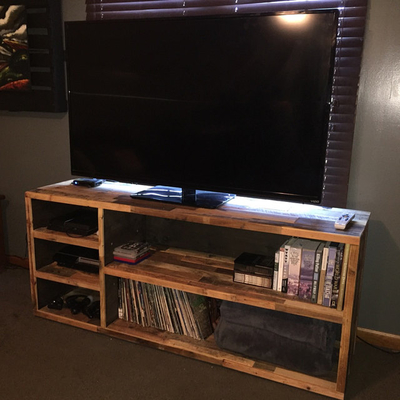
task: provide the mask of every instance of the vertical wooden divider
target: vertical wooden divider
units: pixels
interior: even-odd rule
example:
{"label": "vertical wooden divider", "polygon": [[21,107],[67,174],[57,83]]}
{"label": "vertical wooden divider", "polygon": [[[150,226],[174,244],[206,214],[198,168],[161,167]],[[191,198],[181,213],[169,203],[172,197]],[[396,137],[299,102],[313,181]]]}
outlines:
{"label": "vertical wooden divider", "polygon": [[348,266],[343,313],[343,318],[338,366],[337,379],[337,391],[344,393],[347,379],[350,349],[350,345],[352,342],[352,335],[355,335],[355,329],[352,333],[352,326],[354,302],[356,293],[356,284],[359,256],[359,246],[354,245],[350,245],[350,249]]}
{"label": "vertical wooden divider", "polygon": [[32,234],[33,228],[33,218],[32,203],[32,199],[25,197],[26,218],[27,226],[27,234],[28,250],[29,264],[30,276],[31,296],[33,305],[35,310],[37,310],[38,301],[37,288],[37,283],[35,271],[36,269],[36,260],[34,246],[34,239]]}
{"label": "vertical wooden divider", "polygon": [[100,263],[99,268],[99,273],[100,295],[100,326],[105,329],[106,325],[106,301],[105,278],[104,272],[105,260],[105,247],[104,242],[105,244],[104,233],[104,209],[100,208],[98,210],[98,230],[99,248],[98,246],[99,254],[99,259]]}

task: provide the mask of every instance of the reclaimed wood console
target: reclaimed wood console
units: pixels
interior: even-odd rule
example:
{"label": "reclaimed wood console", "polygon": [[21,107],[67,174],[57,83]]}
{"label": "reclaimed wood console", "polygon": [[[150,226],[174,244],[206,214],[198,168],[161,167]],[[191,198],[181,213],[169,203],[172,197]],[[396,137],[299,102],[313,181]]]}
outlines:
{"label": "reclaimed wood console", "polygon": [[[130,194],[140,190],[143,186],[107,183],[95,188],[76,187],[68,181],[26,192],[26,207],[32,299],[35,315],[123,339],[145,344],[328,396],[343,400],[351,356],[355,340],[357,311],[369,213],[356,211],[354,220],[346,231],[334,230],[334,221],[345,210],[277,202],[239,197],[217,209],[210,210],[130,198]],[[152,328],[145,328],[118,318],[118,282],[120,278],[132,279],[211,297],[336,323],[341,327],[340,346],[337,367],[326,377],[313,377],[261,361],[249,359],[218,348],[212,338],[197,340]],[[342,311],[303,301],[279,292],[232,282],[233,259],[244,251],[263,253],[278,246],[291,236],[350,244],[350,248],[344,306]],[[100,298],[100,319],[90,319],[81,313],[74,316],[68,309],[56,310],[48,308],[49,303],[56,295],[63,295],[75,288],[82,288],[95,292]],[[47,229],[50,219],[84,207],[96,210],[98,217],[98,232],[88,236],[77,236]],[[60,266],[53,261],[54,254],[65,245],[72,245],[98,250],[99,258],[99,273],[86,272]],[[112,252],[115,247],[132,239],[146,240],[158,249],[151,257],[135,266],[114,262]]]}

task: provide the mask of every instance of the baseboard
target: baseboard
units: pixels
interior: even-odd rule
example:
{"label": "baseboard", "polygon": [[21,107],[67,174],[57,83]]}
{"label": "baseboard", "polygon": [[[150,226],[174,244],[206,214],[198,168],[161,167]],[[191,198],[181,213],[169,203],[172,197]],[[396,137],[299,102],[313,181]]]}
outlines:
{"label": "baseboard", "polygon": [[358,327],[357,330],[357,336],[361,339],[374,346],[391,350],[396,351],[400,351],[400,335],[391,334]]}
{"label": "baseboard", "polygon": [[29,269],[29,259],[27,258],[15,256],[6,255],[6,259],[7,263],[12,265],[19,266],[24,268]]}

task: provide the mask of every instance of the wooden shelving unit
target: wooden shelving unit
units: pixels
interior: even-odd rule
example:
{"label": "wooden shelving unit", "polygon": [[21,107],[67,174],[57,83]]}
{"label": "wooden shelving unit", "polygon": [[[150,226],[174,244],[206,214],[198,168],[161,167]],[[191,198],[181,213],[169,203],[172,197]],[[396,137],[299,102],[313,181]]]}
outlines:
{"label": "wooden shelving unit", "polygon": [[[145,344],[314,392],[340,399],[344,398],[348,369],[354,345],[358,302],[369,213],[355,211],[355,220],[346,231],[334,230],[334,221],[344,210],[240,198],[236,199],[217,209],[209,210],[142,200],[132,200],[130,194],[144,188],[140,186],[107,183],[95,188],[76,187],[68,181],[26,192],[26,205],[32,296],[35,315],[127,340]],[[253,360],[218,348],[212,337],[201,341],[151,328],[146,328],[118,319],[118,278],[132,279],[220,299],[331,322],[341,326],[340,350],[337,368],[327,376],[316,378],[258,360]],[[344,307],[341,311],[302,301],[290,296],[274,291],[232,282],[233,259],[243,251],[264,252],[274,248],[291,236],[345,243],[350,244],[350,250]],[[73,315],[67,310],[51,310],[46,306],[56,295],[62,295],[75,288],[83,288],[99,293],[101,305],[101,321],[91,320],[82,315]],[[72,237],[60,232],[50,231],[46,227],[51,218],[84,207],[97,210],[99,227],[98,233],[87,237]],[[62,246],[68,244],[98,250],[100,262],[98,274],[83,272],[59,266],[52,261],[53,254]],[[149,241],[154,247],[152,256],[135,266],[114,262],[112,256],[113,248],[131,239]]]}

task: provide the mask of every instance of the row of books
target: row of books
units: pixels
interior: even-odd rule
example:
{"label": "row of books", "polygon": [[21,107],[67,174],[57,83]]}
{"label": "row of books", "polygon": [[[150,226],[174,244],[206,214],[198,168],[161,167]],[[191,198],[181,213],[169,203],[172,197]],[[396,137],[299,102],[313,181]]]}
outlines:
{"label": "row of books", "polygon": [[275,253],[273,289],[279,291],[292,295],[297,296],[302,299],[325,306],[342,310],[343,306],[346,281],[349,252],[350,246],[342,243],[317,241],[298,238],[292,238],[285,241]]}
{"label": "row of books", "polygon": [[174,333],[188,336],[197,339],[204,339],[211,335],[213,331],[208,307],[207,300],[204,296],[197,295],[174,289],[128,279],[119,278],[119,318],[131,322],[138,324],[144,327],[152,327]]}

